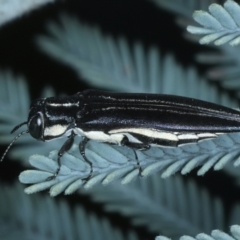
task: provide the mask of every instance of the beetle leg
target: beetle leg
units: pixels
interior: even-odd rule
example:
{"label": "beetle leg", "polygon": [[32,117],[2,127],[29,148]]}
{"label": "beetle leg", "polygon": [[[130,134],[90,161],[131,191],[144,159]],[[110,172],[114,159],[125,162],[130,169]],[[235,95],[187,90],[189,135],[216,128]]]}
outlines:
{"label": "beetle leg", "polygon": [[84,179],[82,179],[88,181],[92,176],[93,172],[92,163],[86,156],[85,154],[86,144],[88,143],[89,139],[85,137],[82,138],[84,139],[80,142],[79,147],[79,149],[80,153],[85,161],[86,162],[89,164],[90,168],[90,172],[88,176],[89,177],[87,177]]}
{"label": "beetle leg", "polygon": [[137,163],[139,171],[139,174],[142,178],[142,171],[143,171],[138,158],[136,150],[140,150],[142,151],[146,150],[150,148],[150,145],[141,143],[136,143],[130,142],[128,138],[125,135],[124,138],[122,140],[121,145],[126,146],[132,149],[134,153],[136,161],[137,161]]}
{"label": "beetle leg", "polygon": [[71,134],[62,146],[58,152],[58,156],[57,161],[58,167],[56,171],[53,176],[47,178],[47,180],[52,180],[56,178],[59,173],[61,165],[61,158],[64,154],[65,153],[70,150],[71,146],[72,147],[74,140],[74,138],[76,135],[72,130]]}

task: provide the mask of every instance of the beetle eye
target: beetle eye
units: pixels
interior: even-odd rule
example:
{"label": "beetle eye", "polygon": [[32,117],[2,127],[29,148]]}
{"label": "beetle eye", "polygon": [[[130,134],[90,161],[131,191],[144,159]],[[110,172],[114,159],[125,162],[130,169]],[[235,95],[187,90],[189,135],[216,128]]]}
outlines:
{"label": "beetle eye", "polygon": [[35,115],[30,121],[29,126],[29,132],[32,137],[39,140],[42,138],[43,123],[40,114]]}

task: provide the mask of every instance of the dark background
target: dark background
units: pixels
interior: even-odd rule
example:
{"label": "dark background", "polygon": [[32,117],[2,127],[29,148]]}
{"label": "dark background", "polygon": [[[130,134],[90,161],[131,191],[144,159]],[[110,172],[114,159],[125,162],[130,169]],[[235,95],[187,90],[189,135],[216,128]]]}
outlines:
{"label": "dark background", "polygon": [[[125,36],[131,45],[136,41],[141,41],[146,49],[153,45],[158,46],[163,56],[167,53],[174,53],[176,59],[184,66],[194,65],[203,76],[207,66],[201,65],[197,65],[194,59],[195,54],[208,48],[190,42],[185,40],[182,36],[185,30],[179,27],[175,24],[176,16],[157,7],[151,1],[141,0],[100,0],[102,1],[94,0],[83,1],[77,0],[70,0],[66,1],[58,1],[26,14],[25,15],[6,24],[0,28],[0,70],[10,69],[16,75],[22,75],[27,79],[32,99],[39,97],[41,90],[47,85],[51,86],[59,93],[74,94],[76,90],[81,91],[88,88],[87,84],[79,79],[76,73],[68,67],[50,58],[44,53],[39,50],[35,42],[36,36],[47,34],[46,27],[47,22],[52,21],[58,21],[58,17],[60,13],[64,12],[77,17],[82,21],[93,26],[100,26],[102,32],[116,37]],[[196,178],[196,171],[194,171],[185,178],[195,178],[197,182],[211,190],[213,196],[221,196],[228,212],[230,206],[239,199],[239,189],[233,183],[233,179],[225,174],[223,171],[217,172],[210,171],[202,178]],[[12,183],[17,180],[19,173],[25,169],[18,162],[12,161],[6,157],[5,161],[0,166],[0,182]],[[75,194],[75,195],[64,198],[73,205],[79,203],[83,205],[90,211],[94,211],[100,215],[105,215],[100,204],[92,204],[89,198]],[[134,228],[126,218],[113,214],[109,214],[112,224],[118,226],[122,227],[122,229]],[[135,228],[139,234],[140,239],[152,239],[155,235],[149,233],[145,228]],[[1,146],[2,153],[7,146]],[[55,200],[63,198],[65,196],[59,196]]]}

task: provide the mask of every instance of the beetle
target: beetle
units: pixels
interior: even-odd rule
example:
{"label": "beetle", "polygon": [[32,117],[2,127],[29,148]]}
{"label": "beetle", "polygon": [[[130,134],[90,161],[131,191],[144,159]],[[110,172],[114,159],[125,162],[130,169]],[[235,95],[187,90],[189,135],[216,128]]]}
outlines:
{"label": "beetle", "polygon": [[89,164],[91,168],[88,179],[91,178],[93,172],[91,161],[86,157],[85,152],[86,144],[90,140],[126,146],[134,150],[135,156],[137,160],[136,150],[146,150],[153,146],[156,147],[164,146],[169,147],[176,147],[183,144],[194,143],[206,139],[218,137],[220,134],[240,131],[240,112],[236,110],[212,103],[200,100],[180,96],[156,94],[134,93],[116,93],[94,90],[86,90],[70,96],[62,97],[39,98],[31,103],[28,120],[16,126],[11,132],[12,133],[22,126],[26,124],[28,129],[22,132],[14,138],[2,156],[1,162],[16,139],[28,132],[34,138],[41,141],[48,141],[63,137],[69,137],[58,152],[58,168],[56,172],[49,180],[54,178],[58,175],[61,164],[61,158],[72,146],[76,135],[82,136],[83,138],[79,145],[80,152],[84,160]]}

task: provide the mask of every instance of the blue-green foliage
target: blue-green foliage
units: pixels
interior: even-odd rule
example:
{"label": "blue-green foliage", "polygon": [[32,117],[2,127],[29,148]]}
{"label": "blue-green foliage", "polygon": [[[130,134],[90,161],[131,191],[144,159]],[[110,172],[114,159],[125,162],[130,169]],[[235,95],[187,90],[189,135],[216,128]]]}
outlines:
{"label": "blue-green foliage", "polygon": [[[168,237],[176,239],[185,234],[193,236],[197,234],[196,239],[200,240],[211,239],[239,239],[239,226],[231,226],[232,237],[223,232],[213,230],[211,236],[200,232],[210,233],[212,229],[227,230],[227,226],[239,222],[239,204],[234,209],[230,216],[225,215],[222,201],[211,197],[207,190],[197,187],[195,182],[173,177],[173,173],[187,174],[199,165],[197,175],[203,175],[210,169],[219,170],[232,161],[234,167],[240,166],[240,133],[222,135],[218,138],[176,148],[152,148],[147,151],[137,152],[144,176],[150,176],[146,179],[139,179],[139,170],[133,152],[126,147],[112,146],[91,141],[87,144],[86,155],[93,163],[93,177],[86,183],[83,179],[88,176],[90,169],[79,153],[77,143],[63,156],[61,170],[56,179],[49,181],[45,180],[57,170],[56,155],[63,141],[54,141],[44,144],[36,141],[28,135],[21,137],[9,153],[11,157],[27,161],[30,155],[29,162],[36,169],[23,171],[20,176],[20,181],[31,185],[24,189],[26,193],[33,193],[50,188],[50,195],[55,196],[61,193],[68,195],[75,192],[89,195],[94,201],[102,203],[106,211],[121,214],[129,218],[133,225],[144,226],[150,231],[159,232],[167,237],[160,236],[156,239],[164,240]],[[83,24],[72,18],[62,14],[61,19],[62,27],[55,23],[48,24],[49,36],[38,37],[38,44],[48,54],[70,66],[90,85],[115,90],[133,92],[166,93],[188,96],[218,103],[231,107],[237,107],[238,99],[229,97],[227,90],[240,86],[237,80],[223,82],[226,91],[220,91],[206,79],[200,78],[193,67],[185,68],[175,61],[172,53],[163,57],[155,46],[145,50],[140,42],[134,42],[131,48],[124,37],[116,39],[102,34],[98,27],[94,28]],[[57,203],[49,198],[41,198],[36,194],[30,197],[23,194],[23,190],[18,186],[13,188],[2,186],[0,202],[0,238],[5,239],[14,239],[20,235],[25,239],[61,239],[123,239],[122,232],[113,229],[107,220],[96,218],[94,214],[87,216],[84,210],[78,207],[71,212],[66,202]],[[0,143],[10,143],[9,131],[16,125],[26,120],[30,102],[26,82],[21,78],[15,79],[9,72],[0,74]],[[229,42],[233,45],[238,43],[239,7],[235,2],[229,0],[222,6],[215,4],[209,7],[210,14],[202,11],[195,14],[195,19],[202,24],[203,28],[190,27],[190,31],[207,34],[203,41],[213,41],[217,44]],[[199,8],[205,10],[210,1],[175,1],[154,0],[159,6],[167,8],[185,17],[189,17],[193,9]],[[226,57],[219,59],[216,54],[212,56],[212,62],[226,61],[233,58],[237,62],[240,55],[238,51],[227,48],[223,48]],[[240,66],[226,69],[224,74],[239,73]],[[137,239],[133,232],[124,239]],[[194,239],[193,237],[185,236],[181,240]],[[25,143],[20,147],[19,142]],[[162,179],[171,176],[168,180]]]}
{"label": "blue-green foliage", "polygon": [[193,97],[227,105],[232,107],[236,104],[232,100],[228,100],[225,94],[220,95],[214,86],[205,79],[198,76],[197,71],[191,67],[184,69],[181,65],[177,63],[173,56],[169,54],[163,58],[157,48],[153,46],[149,49],[145,50],[140,42],[134,43],[131,49],[124,37],[115,40],[110,36],[103,35],[98,27],[94,28],[80,22],[73,18],[61,15],[61,25],[52,22],[48,27],[50,36],[39,37],[38,42],[40,46],[47,54],[68,65],[72,68],[85,79],[87,83],[95,87],[100,87],[114,90],[132,92],[165,93]]}
{"label": "blue-green foliage", "polygon": [[44,239],[53,240],[66,239],[71,240],[75,240],[79,239],[83,240],[98,239],[113,239],[124,240],[122,239],[134,240],[138,239],[134,232],[129,232],[123,233],[118,229],[114,228],[106,218],[99,218],[94,214],[85,211],[80,205],[70,209],[70,208],[66,201],[62,200],[57,202],[48,197],[42,197],[35,195],[29,196],[23,193],[23,188],[18,184],[12,185],[12,187],[1,185],[0,212],[0,238],[6,240],[27,239],[46,240]]}
{"label": "blue-green foliage", "polygon": [[[202,44],[207,44],[213,42],[216,46],[222,45],[228,43],[232,46],[239,45],[240,41],[240,7],[238,3],[231,0],[227,0],[222,7],[220,4],[213,4],[209,6],[209,13],[205,11],[198,11],[194,12],[193,16],[194,20],[198,22],[203,27],[189,26],[188,25],[187,30],[193,34],[201,34],[206,36],[201,38],[199,42]],[[220,67],[215,67],[209,70],[207,74],[208,78],[220,81],[221,86],[226,89],[230,89],[239,92],[240,88],[239,78],[240,76],[240,72],[239,68],[240,64],[240,51],[238,47],[233,48],[228,46],[223,46],[218,50],[222,51],[219,53],[215,51],[205,53],[201,53],[197,56],[197,60],[205,64],[218,64]],[[238,93],[238,98],[240,95],[240,93]],[[226,66],[222,66],[223,63]]]}
{"label": "blue-green foliage", "polygon": [[[230,0],[226,1],[222,6],[213,2],[217,1],[201,1],[193,0],[181,1],[171,0],[167,1],[161,0],[151,0],[156,3],[156,5],[178,14],[176,21],[180,26],[187,27],[188,31],[196,36],[185,35],[191,40],[198,40],[197,36],[200,34],[206,35],[200,39],[200,43],[205,44],[213,42],[216,44],[214,45],[209,44],[209,51],[201,52],[196,55],[196,59],[199,63],[215,65],[209,69],[206,74],[209,79],[220,82],[221,87],[227,90],[231,90],[238,91],[238,99],[240,95],[240,83],[239,79],[240,75],[240,51],[238,47],[232,47],[226,44],[227,42],[231,45],[238,45],[240,37],[239,34],[240,20],[239,16],[240,12],[240,8],[237,2]],[[194,10],[193,18],[202,26],[193,26],[191,15]]]}
{"label": "blue-green foliage", "polygon": [[216,45],[220,45],[224,44],[228,42],[232,46],[240,44],[240,7],[235,1],[229,0],[225,2],[224,7],[218,4],[211,4],[209,7],[209,13],[204,11],[196,11],[193,15],[194,20],[204,27],[200,27],[188,26],[187,30],[194,34],[205,34],[206,36],[200,39],[200,44],[205,44],[209,43],[213,41]]}
{"label": "blue-green foliage", "polygon": [[119,183],[110,185],[105,187],[99,186],[86,191],[82,189],[79,191],[83,194],[89,194],[94,201],[105,203],[105,209],[109,212],[118,212],[131,218],[134,225],[146,225],[148,229],[154,232],[161,232],[165,235],[173,237],[181,236],[183,234],[189,234],[194,235],[200,232],[210,232],[211,229],[218,228],[224,230],[226,225],[229,226],[229,221],[223,210],[223,204],[220,199],[210,197],[209,193],[206,189],[198,187],[193,181],[185,181],[179,176],[172,177],[166,180],[161,179],[157,174],[146,179],[139,179],[125,186]]}
{"label": "blue-green foliage", "polygon": [[[49,181],[46,179],[54,174],[57,168],[57,150],[50,153],[48,157],[40,155],[34,155],[30,157],[30,164],[39,170],[27,170],[21,173],[20,178],[20,182],[28,184],[34,184],[24,190],[28,193],[34,193],[51,187],[50,193],[53,197],[63,192],[70,194],[84,185],[85,188],[90,188],[99,183],[106,185],[116,180],[121,180],[122,185],[128,183],[134,179],[139,177],[139,172],[138,165],[132,150],[126,147],[112,146],[106,144],[90,141],[86,150],[86,156],[93,162],[93,177],[87,182],[80,180],[88,177],[90,170],[89,166],[83,159],[79,153],[78,146],[74,145],[70,151],[64,155],[61,162],[62,164],[60,172],[56,179]],[[198,171],[198,175],[204,175],[210,169],[219,170],[223,168],[227,163],[232,162],[235,167],[240,166],[240,161],[238,157],[240,154],[240,133],[225,134],[214,140],[208,140],[195,144],[191,144],[176,148],[153,148],[143,152],[137,151],[139,162],[143,170],[141,175],[145,177],[160,171],[162,178],[166,178],[179,171],[184,175],[188,173],[198,166],[202,166]]]}
{"label": "blue-green foliage", "polygon": [[[232,225],[230,228],[231,235],[224,232],[220,230],[213,230],[211,233],[211,235],[209,235],[205,233],[201,233],[197,235],[196,236],[195,238],[191,236],[183,236],[180,238],[178,239],[183,240],[221,240],[225,239],[228,240],[232,240],[239,239],[240,235],[240,229],[239,225]],[[163,236],[159,236],[154,239],[156,240],[170,240],[170,238]]]}

